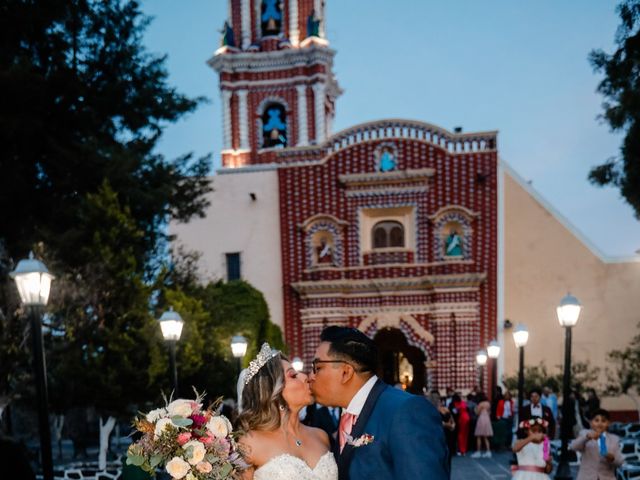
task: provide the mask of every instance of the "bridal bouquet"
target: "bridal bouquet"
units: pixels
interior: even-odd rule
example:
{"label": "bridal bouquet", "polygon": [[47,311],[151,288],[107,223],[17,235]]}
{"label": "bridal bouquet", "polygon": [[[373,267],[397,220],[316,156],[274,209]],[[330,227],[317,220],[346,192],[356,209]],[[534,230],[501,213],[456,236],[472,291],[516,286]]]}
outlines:
{"label": "bridal bouquet", "polygon": [[215,413],[212,407],[202,410],[202,395],[197,395],[195,400],[179,399],[167,403],[165,407],[156,409],[137,418],[134,423],[137,430],[142,433],[141,439],[129,446],[127,454],[127,464],[137,466],[155,476],[156,469],[164,467],[169,475],[174,479],[197,480],[221,480],[237,478],[240,472],[245,466],[232,435],[232,425],[226,417]]}

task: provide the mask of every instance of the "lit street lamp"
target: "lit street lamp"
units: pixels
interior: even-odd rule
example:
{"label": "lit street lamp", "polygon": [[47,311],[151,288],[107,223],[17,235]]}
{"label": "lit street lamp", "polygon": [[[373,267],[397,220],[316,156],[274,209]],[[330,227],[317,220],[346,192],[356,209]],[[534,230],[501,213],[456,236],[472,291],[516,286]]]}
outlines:
{"label": "lit street lamp", "polygon": [[159,320],[160,325],[164,339],[168,345],[170,350],[170,354],[173,388],[175,397],[178,397],[178,380],[176,354],[176,345],[180,338],[184,323],[179,313],[173,310],[173,307],[163,313]]}
{"label": "lit street lamp", "polygon": [[241,369],[241,359],[245,356],[247,349],[248,344],[247,340],[244,336],[240,335],[236,335],[232,337],[231,343],[231,347],[232,353],[237,362],[237,366],[238,376],[239,376]]}
{"label": "lit street lamp", "polygon": [[301,358],[299,357],[294,357],[291,363],[292,366],[297,372],[301,372],[303,370],[304,366],[304,364]]}
{"label": "lit street lamp", "polygon": [[524,400],[524,349],[528,341],[529,333],[525,325],[521,323],[516,326],[513,332],[513,336],[516,347],[519,349],[519,361],[518,384],[518,422],[519,424]]}
{"label": "lit street lamp", "polygon": [[572,478],[569,464],[568,451],[568,444],[572,427],[569,423],[569,417],[571,414],[570,396],[571,366],[571,356],[572,328],[577,324],[582,307],[577,298],[568,293],[561,301],[557,309],[557,315],[559,323],[565,330],[565,356],[563,382],[563,398],[562,411],[561,434],[561,449],[560,460],[556,471],[555,480],[571,480]]}
{"label": "lit street lamp", "polygon": [[501,350],[500,344],[494,338],[489,344],[487,348],[487,352],[490,359],[492,360],[491,364],[491,390],[492,388],[491,399],[492,401],[496,398],[497,394],[497,360],[500,354]]}
{"label": "lit street lamp", "polygon": [[46,365],[44,353],[41,323],[42,314],[49,297],[51,282],[54,278],[48,271],[45,265],[34,257],[32,251],[27,259],[20,260],[14,271],[10,272],[10,276],[15,280],[22,303],[26,308],[30,320],[33,345],[34,369],[36,380],[37,399],[39,423],[41,460],[44,480],[53,480],[53,468],[51,446],[51,439],[48,410],[48,399]]}
{"label": "lit street lamp", "polygon": [[479,386],[482,390],[483,378],[483,369],[487,362],[488,356],[487,357],[487,352],[485,350],[481,350],[477,353],[476,357],[476,361],[479,368],[479,374],[478,372],[479,378]]}

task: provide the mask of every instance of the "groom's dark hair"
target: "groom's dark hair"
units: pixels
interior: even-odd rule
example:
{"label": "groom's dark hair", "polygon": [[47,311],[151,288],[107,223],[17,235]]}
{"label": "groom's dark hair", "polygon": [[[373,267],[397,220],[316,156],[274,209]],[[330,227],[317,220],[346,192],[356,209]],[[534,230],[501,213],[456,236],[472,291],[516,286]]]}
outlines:
{"label": "groom's dark hair", "polygon": [[378,348],[374,341],[358,329],[339,326],[329,326],[324,329],[321,334],[321,342],[326,342],[330,343],[329,354],[337,358],[347,360],[354,363],[359,372],[368,372],[375,373],[378,365]]}

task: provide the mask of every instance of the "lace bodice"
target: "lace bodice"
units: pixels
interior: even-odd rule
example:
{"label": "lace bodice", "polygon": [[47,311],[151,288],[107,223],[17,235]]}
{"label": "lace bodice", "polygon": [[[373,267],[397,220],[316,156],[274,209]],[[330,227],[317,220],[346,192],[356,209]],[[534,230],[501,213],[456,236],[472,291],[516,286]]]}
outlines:
{"label": "lace bodice", "polygon": [[337,480],[338,476],[338,469],[332,453],[327,451],[319,460],[315,467],[311,468],[305,461],[298,457],[287,453],[278,455],[274,457],[254,471],[254,480]]}

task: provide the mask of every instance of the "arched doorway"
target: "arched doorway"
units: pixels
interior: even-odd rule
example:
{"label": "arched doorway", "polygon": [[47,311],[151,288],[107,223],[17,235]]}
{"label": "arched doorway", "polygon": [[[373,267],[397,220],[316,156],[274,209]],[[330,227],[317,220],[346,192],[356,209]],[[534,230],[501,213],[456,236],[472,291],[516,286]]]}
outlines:
{"label": "arched doorway", "polygon": [[420,348],[409,345],[403,332],[396,328],[386,327],[378,331],[373,338],[378,347],[379,351],[380,364],[377,374],[386,384],[395,385],[400,382],[405,386],[407,391],[414,393],[421,393],[425,383],[426,374],[425,361],[425,355]]}

